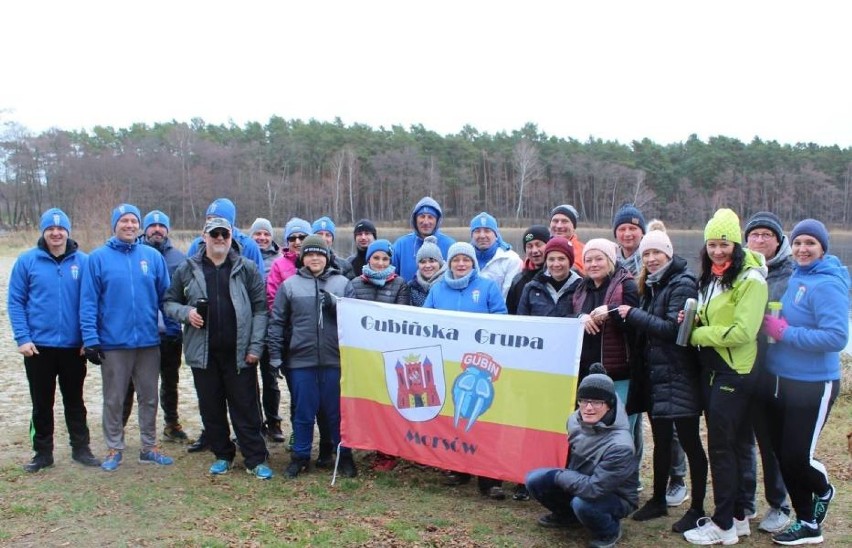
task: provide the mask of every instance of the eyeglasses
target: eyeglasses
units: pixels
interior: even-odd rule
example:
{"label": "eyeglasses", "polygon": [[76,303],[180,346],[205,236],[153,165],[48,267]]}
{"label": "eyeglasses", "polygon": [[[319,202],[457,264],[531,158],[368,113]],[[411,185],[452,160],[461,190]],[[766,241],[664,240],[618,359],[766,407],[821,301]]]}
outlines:
{"label": "eyeglasses", "polygon": [[578,407],[583,408],[587,406],[591,406],[593,410],[600,410],[604,406],[606,402],[599,400],[582,399],[578,399]]}
{"label": "eyeglasses", "polygon": [[775,234],[770,232],[750,232],[747,239],[760,240],[767,240],[771,239],[776,238]]}
{"label": "eyeglasses", "polygon": [[302,241],[308,236],[304,235],[294,235],[287,238],[288,242]]}
{"label": "eyeglasses", "polygon": [[211,231],[210,230],[209,234],[211,238],[218,239],[218,238],[227,239],[230,237],[230,232],[226,230],[219,229],[215,229]]}

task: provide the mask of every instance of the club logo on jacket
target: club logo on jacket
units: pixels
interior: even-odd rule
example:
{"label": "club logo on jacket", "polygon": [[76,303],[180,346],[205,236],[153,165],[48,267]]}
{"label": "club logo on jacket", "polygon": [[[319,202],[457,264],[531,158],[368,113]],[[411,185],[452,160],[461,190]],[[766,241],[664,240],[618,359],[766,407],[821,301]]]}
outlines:
{"label": "club logo on jacket", "polygon": [[800,285],[795,295],[794,299],[794,303],[798,304],[803,297],[805,296],[807,289],[804,285]]}
{"label": "club logo on jacket", "polygon": [[489,354],[477,352],[464,354],[461,361],[462,373],[455,379],[452,390],[452,394],[455,407],[453,417],[454,427],[458,428],[461,419],[467,419],[467,424],[463,431],[469,432],[481,415],[486,413],[494,401],[495,393],[493,383],[499,379],[502,368]]}
{"label": "club logo on jacket", "polygon": [[472,299],[474,303],[479,303],[481,293],[480,290],[476,289],[472,292]]}
{"label": "club logo on jacket", "polygon": [[147,276],[148,272],[148,262],[145,260],[140,260],[140,265],[143,275]]}
{"label": "club logo on jacket", "polygon": [[79,274],[79,266],[75,264],[70,266],[70,273],[73,280],[78,280]]}
{"label": "club logo on jacket", "polygon": [[390,398],[398,412],[407,420],[415,422],[429,421],[438,415],[444,403],[446,388],[442,355],[440,345],[383,352],[386,384]]}

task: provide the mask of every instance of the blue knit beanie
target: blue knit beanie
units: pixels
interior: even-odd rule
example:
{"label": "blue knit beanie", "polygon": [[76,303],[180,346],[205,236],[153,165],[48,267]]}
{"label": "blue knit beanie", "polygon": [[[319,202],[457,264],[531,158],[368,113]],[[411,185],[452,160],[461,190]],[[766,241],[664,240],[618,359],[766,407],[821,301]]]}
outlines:
{"label": "blue knit beanie", "polygon": [[154,224],[160,224],[166,227],[167,232],[170,231],[170,219],[164,212],[157,210],[153,210],[146,214],[143,220],[143,231],[147,231],[147,228]]}
{"label": "blue knit beanie", "polygon": [[212,216],[226,218],[232,226],[236,226],[236,207],[232,201],[226,198],[218,198],[211,203],[207,209],[206,216]]}
{"label": "blue knit beanie", "polygon": [[51,208],[43,213],[40,220],[40,228],[42,235],[49,227],[57,226],[65,229],[70,235],[71,229],[71,221],[65,212],[58,208]]}
{"label": "blue knit beanie", "polygon": [[797,223],[794,228],[791,235],[791,241],[795,240],[796,237],[803,234],[811,236],[818,240],[822,247],[823,252],[827,253],[829,249],[829,241],[830,239],[828,231],[823,223],[814,219],[808,218]]}
{"label": "blue knit beanie", "polygon": [[481,212],[474,217],[470,222],[470,230],[471,234],[478,228],[487,228],[493,231],[497,235],[499,236],[499,231],[496,219],[491,215],[486,212]]}
{"label": "blue knit beanie", "polygon": [[285,224],[285,240],[289,240],[290,236],[297,233],[301,233],[307,235],[311,235],[313,232],[310,224],[304,219],[293,217]]}
{"label": "blue knit beanie", "polygon": [[392,245],[390,241],[385,239],[376,240],[369,245],[366,252],[366,259],[368,262],[372,254],[378,251],[382,251],[386,253],[389,257],[392,257]]}
{"label": "blue knit beanie", "polygon": [[142,218],[140,210],[135,205],[124,203],[115,208],[112,213],[111,222],[112,231],[114,231],[119,219],[126,214],[134,214],[141,225]]}
{"label": "blue knit beanie", "polygon": [[313,233],[317,233],[321,231],[326,231],[331,233],[333,240],[335,235],[335,224],[332,219],[327,216],[323,216],[313,222],[312,229]]}
{"label": "blue knit beanie", "polygon": [[627,224],[631,224],[640,228],[644,235],[646,232],[646,222],[644,217],[640,210],[633,205],[628,203],[621,206],[621,207],[616,213],[613,219],[613,232],[615,235],[615,232],[620,225]]}

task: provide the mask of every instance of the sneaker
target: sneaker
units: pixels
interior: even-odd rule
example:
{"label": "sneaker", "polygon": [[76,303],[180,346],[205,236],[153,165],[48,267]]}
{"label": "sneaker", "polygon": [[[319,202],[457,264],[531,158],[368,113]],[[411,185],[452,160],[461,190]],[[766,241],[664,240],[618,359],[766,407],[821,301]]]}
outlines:
{"label": "sneaker", "polygon": [[163,431],[163,436],[165,440],[178,443],[188,443],[188,436],[183,430],[181,423],[174,423],[172,424],[167,424]]}
{"label": "sneaker", "polygon": [[736,518],[733,519],[735,529],[738,537],[749,536],[751,535],[750,526],[750,521],[746,518],[742,520],[739,520]]}
{"label": "sneaker", "polygon": [[210,467],[208,472],[212,475],[222,475],[227,474],[232,467],[232,461],[224,459],[217,459]]}
{"label": "sneaker", "polygon": [[207,442],[206,435],[204,430],[202,430],[197,440],[195,441],[187,447],[187,453],[194,453],[206,451],[210,449],[209,443]]}
{"label": "sneaker", "polygon": [[155,447],[147,451],[140,451],[138,462],[141,464],[153,464],[165,466],[166,465],[173,465],[173,459],[161,453],[157,447]]}
{"label": "sneaker", "polygon": [[266,462],[264,462],[259,464],[252,469],[247,469],[247,473],[254,475],[258,479],[267,480],[272,478],[274,474]]}
{"label": "sneaker", "polygon": [[590,541],[589,546],[592,548],[611,548],[615,546],[622,536],[622,530],[619,524],[619,528],[616,534],[610,537],[605,537],[598,539],[594,539]]}
{"label": "sneaker", "polygon": [[824,497],[814,497],[814,507],[813,511],[814,519],[817,525],[821,525],[824,521],[827,514],[828,508],[830,503],[833,499],[835,494],[835,490],[833,486],[829,484],[829,493]]}
{"label": "sneaker", "polygon": [[559,529],[575,527],[580,525],[580,523],[574,515],[562,515],[554,513],[542,515],[537,521],[538,525],[545,528]]}
{"label": "sneaker", "polygon": [[105,471],[111,472],[116,470],[119,466],[122,460],[122,452],[115,450],[111,450],[101,464],[101,468]]}
{"label": "sneaker", "polygon": [[666,493],[666,503],[668,507],[676,507],[680,505],[690,497],[688,489],[686,487],[685,483],[681,482],[670,481]]}
{"label": "sneaker", "polygon": [[278,443],[282,443],[285,441],[285,437],[281,429],[281,421],[271,421],[266,428],[266,436],[271,442]]}
{"label": "sneaker", "polygon": [[774,543],[785,545],[816,544],[823,543],[824,540],[822,535],[820,526],[818,525],[814,528],[808,526],[797,520],[783,532],[774,534],[772,537]]}
{"label": "sneaker", "polygon": [[717,544],[730,545],[736,544],[739,539],[737,535],[736,528],[733,524],[729,529],[723,530],[709,517],[699,518],[697,527],[684,533],[684,537],[688,542],[698,545],[713,545]]}
{"label": "sneaker", "polygon": [[338,469],[339,473],[344,476],[349,478],[353,478],[357,476],[358,472],[352,456],[350,452],[349,454],[342,454],[339,460]]}
{"label": "sneaker", "polygon": [[632,519],[636,521],[644,521],[668,515],[666,503],[652,499],[650,499],[639,509],[632,514]]}
{"label": "sneaker", "polygon": [[386,472],[390,471],[394,469],[398,463],[398,459],[394,456],[382,453],[378,453],[374,462],[371,469],[382,472]]}
{"label": "sneaker", "polygon": [[295,436],[294,432],[291,432],[290,436],[289,436],[286,449],[288,452],[292,452],[294,447],[295,440]]}
{"label": "sneaker", "polygon": [[444,485],[449,486],[458,486],[466,484],[470,482],[471,478],[470,474],[457,472],[446,472],[444,480]]}
{"label": "sneaker", "polygon": [[286,469],[285,472],[289,479],[296,478],[300,473],[308,471],[310,462],[309,458],[300,458],[294,456],[290,463]]}
{"label": "sneaker", "polygon": [[54,461],[52,454],[44,453],[36,453],[34,457],[28,463],[23,466],[24,471],[28,473],[35,473],[43,469],[53,467]]}
{"label": "sneaker", "polygon": [[506,496],[505,492],[502,486],[492,486],[487,489],[483,491],[481,491],[481,495],[489,498],[495,500],[505,500]]}
{"label": "sneaker", "polygon": [[89,447],[86,446],[72,451],[72,460],[85,466],[92,467],[96,467],[101,466],[102,462],[93,455]]}
{"label": "sneaker", "polygon": [[791,525],[791,517],[787,513],[780,509],[776,508],[770,508],[763,519],[758,526],[759,530],[770,533],[775,533],[784,531]]}
{"label": "sneaker", "polygon": [[707,516],[704,512],[690,508],[681,519],[680,519],[672,525],[672,531],[676,533],[684,533],[698,526],[698,520]]}
{"label": "sneaker", "polygon": [[512,496],[513,500],[518,501],[529,501],[530,497],[529,493],[525,485],[517,485]]}

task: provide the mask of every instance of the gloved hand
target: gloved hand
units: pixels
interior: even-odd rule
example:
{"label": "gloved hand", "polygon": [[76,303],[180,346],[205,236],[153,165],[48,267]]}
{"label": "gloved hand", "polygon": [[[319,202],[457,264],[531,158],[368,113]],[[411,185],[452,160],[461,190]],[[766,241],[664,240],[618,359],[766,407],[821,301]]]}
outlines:
{"label": "gloved hand", "polygon": [[85,347],[84,352],[85,358],[91,363],[95,365],[102,365],[105,355],[100,346],[95,345],[97,346]]}
{"label": "gloved hand", "polygon": [[784,333],[788,326],[787,321],[782,317],[777,318],[768,314],[764,316],[763,326],[762,330],[764,334],[772,338],[777,341],[783,340]]}
{"label": "gloved hand", "polygon": [[319,292],[321,304],[322,307],[333,311],[336,307],[338,297],[337,296],[322,289],[320,289]]}

